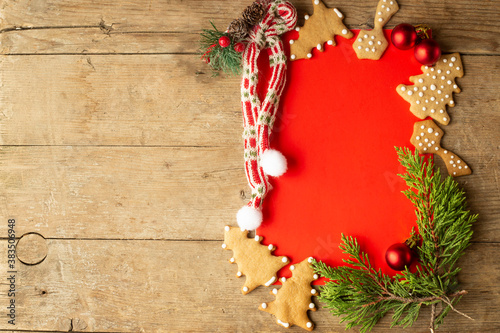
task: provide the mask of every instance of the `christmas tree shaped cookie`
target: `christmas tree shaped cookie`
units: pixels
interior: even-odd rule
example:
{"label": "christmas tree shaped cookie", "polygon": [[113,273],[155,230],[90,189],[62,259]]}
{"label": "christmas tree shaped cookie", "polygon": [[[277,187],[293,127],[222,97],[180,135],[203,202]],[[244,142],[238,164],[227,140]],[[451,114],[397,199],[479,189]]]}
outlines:
{"label": "christmas tree shaped cookie", "polygon": [[277,319],[277,323],[287,328],[293,325],[299,326],[309,331],[313,330],[314,326],[307,314],[307,310],[316,311],[316,307],[311,300],[312,296],[316,295],[316,290],[311,287],[311,283],[318,278],[311,267],[312,258],[309,258],[296,265],[292,265],[290,269],[293,275],[290,279],[284,280],[283,286],[278,290],[275,289],[271,292],[276,295],[276,300],[269,303],[262,303],[258,309],[268,312],[274,315]]}
{"label": "christmas tree shaped cookie", "polygon": [[402,84],[397,87],[397,91],[401,97],[411,104],[410,111],[416,116],[421,119],[425,119],[427,117],[431,117],[441,124],[446,125],[450,122],[450,118],[446,110],[446,104],[454,108],[455,104],[452,94],[461,92],[455,81],[457,77],[461,78],[464,74],[461,59],[458,53],[443,55],[434,67],[422,66],[422,70],[423,74],[410,77],[410,81],[415,85],[404,85]]}
{"label": "christmas tree shaped cookie", "polygon": [[399,9],[398,3],[394,0],[380,0],[377,7],[374,23],[374,30],[361,30],[356,40],[353,45],[353,47],[359,59],[365,59],[378,60],[385,51],[388,46],[388,42],[385,37],[383,31],[383,27]]}
{"label": "christmas tree shaped cookie", "polygon": [[442,158],[446,165],[449,175],[456,177],[471,174],[471,170],[465,162],[459,156],[452,152],[444,149],[439,145],[444,132],[431,120],[426,120],[424,121],[416,122],[414,126],[414,131],[410,142],[416,147],[420,153],[431,153],[439,155]]}
{"label": "christmas tree shaped cookie", "polygon": [[222,246],[224,249],[233,251],[233,256],[229,261],[238,265],[237,277],[246,276],[246,280],[242,290],[242,294],[247,294],[256,288],[261,285],[269,286],[277,280],[277,271],[286,266],[289,262],[288,258],[283,256],[275,256],[271,254],[276,248],[272,245],[266,246],[261,244],[262,238],[257,236],[253,239],[247,237],[249,231],[234,227],[225,226],[225,232],[224,243]]}
{"label": "christmas tree shaped cookie", "polygon": [[325,42],[329,45],[335,46],[336,44],[334,37],[338,35],[348,39],[352,38],[353,34],[343,23],[344,15],[336,8],[330,9],[326,7],[322,1],[318,0],[312,0],[315,13],[311,16],[305,15],[305,22],[303,27],[295,29],[299,32],[299,40],[290,40],[290,59],[295,60],[312,57],[312,49],[316,49],[323,52],[323,45]]}

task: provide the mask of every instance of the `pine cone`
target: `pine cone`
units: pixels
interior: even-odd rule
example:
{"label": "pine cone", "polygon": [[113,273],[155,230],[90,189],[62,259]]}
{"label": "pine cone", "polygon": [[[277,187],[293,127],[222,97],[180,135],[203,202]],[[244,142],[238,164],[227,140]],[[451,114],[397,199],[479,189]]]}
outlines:
{"label": "pine cone", "polygon": [[247,25],[251,27],[259,23],[265,13],[266,7],[263,3],[254,2],[243,11],[242,15],[243,19],[247,24]]}
{"label": "pine cone", "polygon": [[228,34],[232,36],[233,41],[237,42],[238,41],[243,39],[247,36],[249,28],[247,24],[244,19],[239,18],[232,21],[228,27],[227,32]]}

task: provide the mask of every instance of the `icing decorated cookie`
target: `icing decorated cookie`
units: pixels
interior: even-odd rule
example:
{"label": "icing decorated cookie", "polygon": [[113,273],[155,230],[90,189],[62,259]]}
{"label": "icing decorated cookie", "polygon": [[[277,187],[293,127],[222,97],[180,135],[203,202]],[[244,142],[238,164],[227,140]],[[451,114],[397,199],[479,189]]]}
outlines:
{"label": "icing decorated cookie", "polygon": [[221,248],[233,251],[233,256],[229,261],[231,264],[236,263],[238,267],[237,277],[246,276],[246,280],[242,290],[242,294],[247,294],[262,284],[267,287],[277,281],[277,271],[289,263],[288,257],[282,256],[278,257],[271,254],[276,248],[272,245],[266,246],[261,244],[262,237],[257,236],[253,239],[247,237],[249,231],[234,227],[225,226],[225,232],[224,243]]}
{"label": "icing decorated cookie", "polygon": [[298,40],[290,40],[290,60],[296,60],[312,57],[312,49],[316,48],[320,52],[324,51],[323,44],[326,43],[329,45],[336,46],[335,35],[338,35],[348,39],[352,38],[353,34],[343,23],[344,15],[336,8],[330,9],[326,7],[322,1],[318,0],[312,0],[314,9],[314,14],[310,16],[305,14],[305,22],[303,27],[297,27],[296,30],[300,32]]}
{"label": "icing decorated cookie", "polygon": [[446,109],[446,105],[454,107],[453,93],[460,93],[460,89],[454,79],[458,77],[461,78],[464,74],[461,58],[458,53],[443,55],[434,67],[422,66],[422,70],[423,74],[410,77],[410,81],[415,85],[406,85],[402,84],[397,87],[398,94],[405,100],[411,104],[410,111],[416,116],[421,119],[425,119],[427,117],[431,117],[443,125],[448,125],[450,121],[450,117]]}
{"label": "icing decorated cookie", "polygon": [[467,164],[456,154],[448,150],[443,149],[439,144],[444,133],[432,120],[423,120],[425,121],[416,122],[414,126],[414,131],[410,142],[418,149],[420,153],[430,153],[439,155],[442,158],[446,165],[449,175],[456,177],[471,174],[471,170]]}
{"label": "icing decorated cookie", "polygon": [[383,31],[383,27],[399,9],[399,6],[396,0],[380,0],[377,7],[374,23],[374,30],[362,30],[360,31],[356,40],[353,45],[353,48],[359,59],[365,59],[378,60],[384,53],[388,46],[388,42],[385,37]]}
{"label": "icing decorated cookie", "polygon": [[290,268],[292,272],[292,277],[288,279],[282,278],[283,285],[279,290],[275,289],[270,293],[276,295],[276,300],[268,303],[262,303],[258,309],[273,314],[276,318],[278,324],[284,327],[288,328],[295,324],[309,331],[313,330],[314,325],[310,320],[306,311],[316,311],[316,307],[310,298],[318,293],[315,289],[311,287],[311,283],[318,278],[311,266],[313,259],[309,258],[298,264],[294,264]]}

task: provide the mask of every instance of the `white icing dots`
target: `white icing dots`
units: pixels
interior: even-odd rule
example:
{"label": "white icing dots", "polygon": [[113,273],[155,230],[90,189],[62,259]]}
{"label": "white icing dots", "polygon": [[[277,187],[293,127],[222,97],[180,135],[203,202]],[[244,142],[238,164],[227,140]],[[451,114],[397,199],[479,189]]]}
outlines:
{"label": "white icing dots", "polygon": [[242,276],[242,272],[238,271],[237,274],[238,277],[241,277]]}
{"label": "white icing dots", "polygon": [[291,45],[294,44],[294,40],[290,40],[289,42]]}
{"label": "white icing dots", "polygon": [[435,113],[435,110],[433,109],[432,108],[430,112],[432,113]]}
{"label": "white icing dots", "polygon": [[276,295],[278,292],[278,291],[275,287],[272,291],[272,293]]}
{"label": "white icing dots", "polygon": [[256,235],[254,239],[255,239],[255,241],[259,242],[260,241],[260,237]]}
{"label": "white icing dots", "polygon": [[234,258],[230,258],[229,262],[230,261],[232,263],[236,262],[235,261],[235,259]]}
{"label": "white icing dots", "polygon": [[436,131],[435,136],[439,136],[439,132],[437,132]]}
{"label": "white icing dots", "polygon": [[300,27],[296,27],[295,29],[297,32],[300,31]]}
{"label": "white icing dots", "polygon": [[362,42],[363,40],[364,39],[360,38],[359,37],[358,42]]}
{"label": "white icing dots", "polygon": [[435,150],[438,151],[439,151],[439,147],[435,147]]}
{"label": "white icing dots", "polygon": [[321,44],[317,44],[316,48],[319,50],[321,50],[322,46],[321,48]]}
{"label": "white icing dots", "polygon": [[286,256],[282,258],[282,262],[285,263],[289,260],[288,259]]}
{"label": "white icing dots", "polygon": [[401,89],[401,91],[406,91],[406,87],[404,86],[402,86]]}
{"label": "white icing dots", "polygon": [[312,327],[312,323],[311,322],[307,322],[306,325],[307,328],[311,328]]}
{"label": "white icing dots", "polygon": [[294,264],[293,266],[292,264],[290,267],[290,270],[294,270],[295,268]]}
{"label": "white icing dots", "polygon": [[362,37],[366,38],[370,37],[366,34]]}
{"label": "white icing dots", "polygon": [[378,45],[382,45],[382,42],[380,41],[377,42]]}
{"label": "white icing dots", "polygon": [[365,51],[368,52],[371,50],[368,48],[366,48]]}
{"label": "white icing dots", "polygon": [[416,136],[416,140],[420,140],[420,136]]}
{"label": "white icing dots", "polygon": [[314,289],[311,289],[311,294],[313,294],[313,295],[317,293],[318,292]]}
{"label": "white icing dots", "polygon": [[418,81],[419,83],[423,83],[424,81],[421,77]]}
{"label": "white icing dots", "polygon": [[328,40],[327,43],[329,45],[333,45],[333,41],[332,40]]}
{"label": "white icing dots", "polygon": [[296,55],[292,54],[291,57],[292,60],[296,59]]}
{"label": "white icing dots", "polygon": [[319,277],[317,274],[314,274],[313,277],[316,281]]}
{"label": "white icing dots", "polygon": [[316,5],[320,4],[319,3],[319,0],[315,0],[314,3]]}
{"label": "white icing dots", "polygon": [[419,97],[423,97],[424,95],[423,91],[422,93],[421,91],[419,94]]}
{"label": "white icing dots", "polygon": [[434,91],[435,90],[438,88],[433,84],[430,86],[430,89]]}
{"label": "white icing dots", "polygon": [[370,37],[373,41],[375,38],[375,36],[373,35]]}
{"label": "white icing dots", "polygon": [[426,106],[422,107],[422,111],[424,111],[424,112],[428,109],[425,107]]}
{"label": "white icing dots", "polygon": [[343,18],[343,16],[341,12],[336,8],[334,8],[335,13],[336,13],[339,18]]}
{"label": "white icing dots", "polygon": [[374,44],[373,41],[369,41],[368,43],[369,45],[373,45]]}
{"label": "white icing dots", "polygon": [[308,260],[309,263],[313,263],[314,259],[313,257],[309,257]]}
{"label": "white icing dots", "polygon": [[444,110],[442,109],[439,111],[442,115],[444,112]]}
{"label": "white icing dots", "polygon": [[453,62],[454,62],[458,59],[457,58],[453,56],[450,60]]}
{"label": "white icing dots", "polygon": [[425,129],[425,126],[423,125],[422,124],[421,129]]}
{"label": "white icing dots", "polygon": [[343,33],[344,35],[348,33],[348,30],[347,29],[343,29],[342,31],[342,35]]}
{"label": "white icing dots", "polygon": [[307,55],[308,58],[311,58],[312,56],[311,52],[310,54],[309,52]]}
{"label": "white icing dots", "polygon": [[310,18],[309,15],[305,15],[304,17],[306,21],[307,20]]}
{"label": "white icing dots", "polygon": [[410,96],[413,95],[413,91],[409,90],[408,90],[407,94]]}
{"label": "white icing dots", "polygon": [[452,83],[451,79],[450,81],[449,79],[447,82],[448,85],[451,85]]}
{"label": "white icing dots", "polygon": [[362,46],[358,46],[358,49],[361,50],[362,48]]}
{"label": "white icing dots", "polygon": [[286,278],[284,277],[281,278],[282,283],[285,283],[286,282]]}
{"label": "white icing dots", "polygon": [[379,18],[378,21],[381,22],[384,20],[381,18]]}
{"label": "white icing dots", "polygon": [[445,149],[444,154],[447,154],[449,152],[446,150]]}
{"label": "white icing dots", "polygon": [[459,87],[455,84],[454,86],[453,84],[453,88],[456,89]]}
{"label": "white icing dots", "polygon": [[428,143],[429,139],[427,138],[425,138],[424,142],[427,143]]}
{"label": "white icing dots", "polygon": [[456,67],[456,70],[459,71],[460,71],[461,68],[460,67]]}
{"label": "white icing dots", "polygon": [[268,247],[268,248],[270,251],[273,250],[274,247],[271,243]]}
{"label": "white icing dots", "polygon": [[443,61],[443,63],[446,63],[448,60],[444,58]]}
{"label": "white icing dots", "polygon": [[380,16],[382,15],[382,12],[378,11],[380,12],[376,13]]}
{"label": "white icing dots", "polygon": [[226,244],[222,244],[221,248],[222,247],[224,249],[228,248],[227,247],[227,245]]}
{"label": "white icing dots", "polygon": [[249,288],[247,287],[243,287],[243,290],[244,292],[248,292]]}
{"label": "white icing dots", "polygon": [[[420,100],[417,100],[416,103],[417,105],[421,103]],[[422,97],[421,95],[420,97]]]}
{"label": "white icing dots", "polygon": [[432,128],[428,128],[428,130],[427,130],[429,134],[433,133],[434,129]]}
{"label": "white icing dots", "polygon": [[261,306],[264,310],[265,309],[267,308],[267,303],[262,303]]}
{"label": "white icing dots", "polygon": [[229,226],[225,226],[225,231],[229,231],[230,229],[230,227]]}
{"label": "white icing dots", "polygon": [[452,101],[451,99],[449,102],[450,105],[453,105],[454,103],[453,99]]}
{"label": "white icing dots", "polygon": [[311,309],[315,308],[315,304],[314,303],[310,303],[309,306],[310,310]]}
{"label": "white icing dots", "polygon": [[419,143],[419,146],[422,147],[423,145],[423,143]]}
{"label": "white icing dots", "polygon": [[443,121],[447,122],[445,121],[449,120],[445,117],[443,117]]}

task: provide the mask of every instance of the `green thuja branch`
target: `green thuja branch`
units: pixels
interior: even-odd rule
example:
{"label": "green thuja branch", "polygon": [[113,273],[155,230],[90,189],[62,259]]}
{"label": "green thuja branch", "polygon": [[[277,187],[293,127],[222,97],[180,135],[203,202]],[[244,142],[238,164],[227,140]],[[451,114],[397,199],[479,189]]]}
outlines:
{"label": "green thuja branch", "polygon": [[361,326],[361,332],[369,331],[387,312],[392,312],[392,326],[411,326],[418,318],[422,306],[431,306],[430,332],[440,325],[447,314],[452,310],[468,318],[471,318],[454,308],[456,304],[467,292],[459,289],[457,278],[460,269],[455,265],[469,244],[472,234],[471,224],[477,219],[477,215],[472,215],[466,209],[465,194],[451,176],[442,181],[439,171],[435,171],[432,160],[428,161],[407,149],[396,149],[400,161],[408,173],[401,175],[410,189],[403,192],[414,205],[417,221],[418,235],[421,239],[421,245],[417,247],[420,262],[413,273],[407,268],[393,278],[372,267],[367,254],[362,251],[356,239],[342,235],[341,250],[349,257],[343,261],[348,265],[332,268],[321,262],[314,262],[313,266],[316,272],[330,280],[321,289],[319,298],[333,314],[342,317],[341,322],[346,322],[346,328]]}

